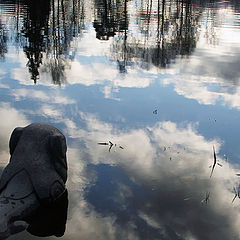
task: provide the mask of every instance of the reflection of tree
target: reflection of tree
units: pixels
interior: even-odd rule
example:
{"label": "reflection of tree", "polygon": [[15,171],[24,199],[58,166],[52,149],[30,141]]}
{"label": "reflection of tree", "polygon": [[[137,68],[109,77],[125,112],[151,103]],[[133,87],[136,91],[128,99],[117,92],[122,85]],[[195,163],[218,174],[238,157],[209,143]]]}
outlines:
{"label": "reflection of tree", "polygon": [[[196,46],[198,30],[199,13],[194,8],[187,0],[185,3],[179,1],[176,5],[176,13],[172,14],[168,12],[165,0],[163,0],[161,7],[158,0],[158,9],[162,9],[157,12],[158,17],[157,44],[156,48],[151,49],[152,54],[152,63],[159,67],[167,67],[178,55],[185,56],[190,55],[193,51]],[[172,11],[172,9],[169,10]]]}
{"label": "reflection of tree", "polygon": [[[206,38],[212,43],[216,43],[216,37],[214,32],[215,26],[217,20],[215,16],[216,11],[216,7],[219,1],[203,0],[147,0],[135,1],[137,15],[136,22],[131,22],[131,31],[128,30],[129,27],[128,0],[94,0],[94,20],[93,25],[95,29],[97,38],[103,40],[109,39],[109,37],[114,36],[114,43],[111,50],[114,58],[117,62],[120,73],[127,73],[127,67],[137,62],[142,68],[149,69],[152,64],[158,67],[168,67],[177,57],[182,56],[186,57],[194,51],[198,37],[199,19],[202,13],[208,14],[209,19],[206,34]],[[74,39],[82,35],[82,29],[84,29],[86,16],[85,11],[85,6],[86,0],[73,0],[69,1],[57,0],[43,0],[39,1],[29,0],[1,0],[0,4],[11,4],[17,7],[14,10],[16,25],[15,29],[17,33],[13,40],[23,48],[28,60],[27,65],[32,79],[36,82],[40,74],[40,68],[54,76],[53,82],[59,84],[65,81],[64,69],[69,66],[68,62],[74,58],[75,51],[74,46]],[[0,56],[3,56],[7,49],[5,27],[0,25]],[[240,12],[240,3],[236,0],[230,0],[223,3],[232,8],[236,12]],[[51,74],[58,69],[61,73],[57,74]],[[12,39],[8,31],[8,38]],[[52,62],[49,66],[48,62]]]}
{"label": "reflection of tree", "polygon": [[51,10],[49,18],[48,41],[48,47],[46,53],[46,60],[43,67],[43,71],[50,73],[53,83],[60,85],[66,81],[65,69],[70,67],[69,60],[73,60],[74,56],[73,46],[71,46],[73,39],[79,35],[84,27],[84,4],[83,0],[73,0],[70,2],[59,0],[56,1],[52,0],[51,3]]}
{"label": "reflection of tree", "polygon": [[57,0],[56,2],[52,1],[52,8],[49,25],[50,27],[48,35],[52,37],[52,40],[49,39],[49,47],[47,53],[47,58],[49,59],[44,65],[44,71],[51,73],[53,84],[60,84],[66,82],[65,69],[70,67],[69,60],[72,60],[74,57],[74,48],[71,44],[75,37],[79,36],[84,28],[84,0],[73,0],[70,2],[66,2],[62,0]]}
{"label": "reflection of tree", "polygon": [[140,33],[140,38],[137,34],[129,37],[127,42],[122,41],[120,36],[113,45],[114,52],[114,56],[119,62],[119,56],[125,56],[130,65],[131,61],[137,62],[138,61],[142,68],[148,69],[152,64],[158,67],[166,67],[179,56],[186,56],[191,54],[196,46],[197,38],[198,40],[198,28],[200,13],[199,9],[187,1],[173,1],[159,0],[155,1],[147,0],[146,1],[142,1],[139,10],[137,22]]}
{"label": "reflection of tree", "polygon": [[237,0],[232,0],[231,2],[230,0],[232,7],[233,5],[234,10],[238,13],[240,13],[240,2]]}
{"label": "reflection of tree", "polygon": [[118,32],[127,30],[128,26],[127,14],[126,3],[127,5],[127,0],[95,0],[95,14],[94,27],[96,31],[96,37],[101,40],[108,40],[110,36],[111,37],[112,37]]}
{"label": "reflection of tree", "polygon": [[129,38],[123,49],[116,41],[114,47],[118,57],[119,55],[119,51],[124,51],[129,61],[138,59],[139,63],[142,68],[148,69],[152,64],[158,67],[166,67],[175,60],[177,56],[186,56],[191,54],[196,46],[198,35],[198,28],[200,11],[187,1],[177,1],[171,2],[164,0],[159,1],[146,0],[145,2],[141,2],[140,10],[138,16],[138,26],[141,33],[139,40],[135,37]]}
{"label": "reflection of tree", "polygon": [[[16,26],[14,30],[17,32],[16,37],[14,37],[16,43],[22,47],[28,59],[27,66],[31,75],[31,79],[36,83],[40,75],[40,66],[46,72],[51,73],[53,84],[60,84],[65,81],[65,72],[66,67],[69,67],[68,61],[74,58],[74,50],[71,44],[75,37],[79,36],[84,26],[84,0],[74,0],[70,1],[56,0],[48,0],[36,1],[30,0],[26,1],[17,1],[17,2],[9,0],[15,10],[15,18]],[[0,30],[1,36],[4,41],[4,35],[2,35],[2,31]],[[0,50],[4,50],[3,46]],[[20,6],[25,6],[24,9]],[[23,19],[19,16],[23,16]]]}
{"label": "reflection of tree", "polygon": [[6,30],[5,30],[3,25],[2,25],[0,21],[0,59],[4,58],[5,53],[7,53],[7,35]]}
{"label": "reflection of tree", "polygon": [[43,69],[43,72],[47,72],[50,73],[52,80],[53,83],[57,85],[62,85],[60,84],[66,82],[65,69],[70,67],[66,59],[62,58],[50,58],[52,59],[47,59]]}
{"label": "reflection of tree", "polygon": [[48,30],[48,18],[50,10],[50,2],[47,0],[41,1],[29,1],[28,4],[29,11],[24,20],[24,25],[23,30],[24,36],[29,40],[24,47],[24,51],[28,59],[27,65],[31,74],[31,79],[33,79],[35,84],[39,76],[39,68],[42,63],[43,53],[46,49],[46,41],[45,36]]}

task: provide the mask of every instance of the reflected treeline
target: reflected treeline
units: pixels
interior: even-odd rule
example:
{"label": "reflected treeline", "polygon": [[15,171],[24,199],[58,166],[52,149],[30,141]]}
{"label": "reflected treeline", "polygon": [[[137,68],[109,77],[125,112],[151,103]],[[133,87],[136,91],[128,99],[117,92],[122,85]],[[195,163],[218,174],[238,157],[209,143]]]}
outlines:
{"label": "reflected treeline", "polygon": [[[64,69],[69,66],[68,62],[75,57],[73,49],[70,45],[75,37],[79,36],[84,26],[84,0],[78,0],[67,1],[59,0],[48,0],[36,1],[30,0],[28,1],[1,1],[2,7],[6,4],[12,9],[20,9],[20,11],[11,11],[10,15],[17,19],[15,28],[17,38],[15,40],[23,49],[28,59],[27,66],[31,75],[31,79],[36,83],[39,76],[39,71],[41,65],[42,67],[42,71],[50,73],[53,84],[60,84],[66,81]],[[1,32],[0,41],[1,45],[5,43],[3,40],[7,38]],[[5,48],[2,46],[1,50]],[[24,5],[24,8],[20,7]]]}
{"label": "reflected treeline", "polygon": [[47,40],[45,37],[48,30],[48,26],[50,7],[50,2],[47,0],[41,1],[29,1],[28,4],[29,10],[26,15],[24,21],[22,32],[27,40],[23,47],[25,53],[28,59],[27,65],[31,74],[31,78],[33,79],[35,84],[38,78],[39,74],[39,68],[42,63],[43,54],[47,49]]}
{"label": "reflected treeline", "polygon": [[7,53],[7,33],[5,27],[4,29],[4,24],[3,26],[0,20],[0,61],[3,57],[4,58],[5,53]]}
{"label": "reflected treeline", "polygon": [[[210,19],[211,26],[207,26],[206,33],[206,37],[212,42],[217,42],[214,35],[215,17],[218,4],[226,4],[227,7],[231,7],[234,11],[239,12],[240,8],[239,1],[233,0],[228,2],[205,0],[143,0],[139,1],[129,0],[93,0],[89,2],[85,0],[73,0],[69,1],[57,0],[46,0],[38,1],[28,0],[8,1],[0,0],[0,7],[9,15],[14,16],[15,32],[15,43],[22,47],[28,60],[27,65],[32,79],[36,83],[40,75],[39,70],[41,66],[41,71],[50,74],[53,84],[60,84],[66,81],[65,70],[70,67],[70,61],[74,59],[77,46],[74,46],[74,39],[81,37],[82,31],[85,27],[87,18],[88,24],[92,23],[96,33],[96,38],[103,40],[107,40],[114,35],[114,42],[111,48],[111,57],[115,59],[121,73],[127,72],[127,67],[137,63],[144,69],[148,69],[153,65],[160,68],[166,68],[180,56],[189,56],[194,50],[198,41],[200,21],[202,14],[208,12]],[[7,51],[7,37],[4,23],[0,25],[0,57],[2,58]],[[93,21],[91,18],[91,12],[85,9],[92,3],[94,8]],[[12,9],[8,12],[4,9]]]}
{"label": "reflected treeline", "polygon": [[118,32],[126,31],[128,28],[127,1],[128,2],[127,0],[95,0],[94,3],[95,8],[94,17],[94,27],[96,31],[96,37],[101,40],[108,40],[110,36],[111,37],[112,37]]}
{"label": "reflected treeline", "polygon": [[48,32],[47,34],[49,42],[48,49],[45,62],[43,67],[43,71],[50,73],[53,84],[60,84],[66,81],[65,70],[67,68],[71,65],[69,63],[74,57],[74,46],[70,46],[74,38],[79,36],[84,28],[84,0],[78,0],[66,1],[60,0],[55,1],[51,0],[51,10],[48,25]]}
{"label": "reflected treeline", "polygon": [[129,65],[132,62],[138,62],[142,68],[147,69],[152,65],[162,68],[166,67],[175,60],[178,55],[186,56],[191,54],[195,48],[198,38],[199,19],[202,11],[197,6],[192,4],[188,1],[147,0],[142,2],[138,7],[137,24],[137,32],[130,35],[126,38],[120,37],[115,43],[113,47],[114,57],[119,62],[124,62]]}
{"label": "reflected treeline", "polygon": [[207,12],[209,20],[205,35],[210,44],[217,44],[216,34],[214,31],[216,25],[219,20],[216,15],[219,6],[226,3],[226,7],[230,7],[238,13],[240,4],[238,1],[232,1],[228,2],[204,0],[144,0],[146,1],[141,1],[137,7],[137,13],[136,28],[127,36],[119,35],[112,47],[112,56],[118,63],[120,72],[126,72],[126,66],[136,63],[144,69],[148,70],[153,65],[160,68],[166,68],[178,57],[191,55],[195,48],[199,37],[201,22],[201,17],[204,12]]}
{"label": "reflected treeline", "polygon": [[[25,35],[28,41],[27,46],[24,46],[24,50],[29,61],[28,64],[30,74],[35,83],[39,76],[39,69],[40,65],[43,65],[43,72],[47,72],[50,73],[53,84],[60,84],[65,82],[66,78],[64,70],[68,66],[67,62],[73,58],[72,53],[70,53],[70,45],[74,37],[78,36],[84,25],[83,18],[83,11],[84,5],[82,0],[74,0],[70,2],[61,0],[55,1],[44,0],[37,3],[34,1],[29,1],[29,13],[24,21],[24,27],[22,31]],[[43,54],[46,55],[44,64],[42,60]]]}

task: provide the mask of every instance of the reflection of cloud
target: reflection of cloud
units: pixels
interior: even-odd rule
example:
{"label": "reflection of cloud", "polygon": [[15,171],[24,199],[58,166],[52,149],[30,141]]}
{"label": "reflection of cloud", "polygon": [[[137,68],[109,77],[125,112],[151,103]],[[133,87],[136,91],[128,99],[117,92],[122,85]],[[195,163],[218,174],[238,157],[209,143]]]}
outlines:
{"label": "reflection of cloud", "polygon": [[[118,88],[122,87],[135,88],[144,88],[149,86],[153,80],[152,78],[144,75],[141,69],[129,69],[127,74],[123,76],[119,72],[116,65],[112,63],[107,61],[100,55],[98,56],[101,61],[94,61],[85,56],[82,60],[81,55],[78,60],[75,60],[69,63],[69,67],[65,69],[66,79],[67,84],[82,84],[86,86],[97,85],[104,85],[103,92],[107,98],[112,97],[112,91],[118,91]],[[15,68],[12,72],[12,78],[18,80],[21,84],[26,85],[33,85],[33,81],[29,80],[29,74],[25,66],[25,59],[18,57],[14,60],[19,63],[20,63],[21,67],[19,68]],[[38,82],[39,85],[52,85],[51,80],[51,76],[48,74],[50,73],[42,72],[40,68],[40,79]],[[21,96],[25,96],[23,92],[25,90],[16,90],[15,93]]]}
{"label": "reflection of cloud", "polygon": [[[71,67],[65,71],[68,84],[82,84],[86,86],[98,85],[103,85],[102,90],[106,98],[114,98],[113,93],[118,91],[120,87],[129,88],[144,88],[149,86],[153,81],[153,79],[159,78],[159,73],[168,73],[170,77],[164,79],[162,84],[169,84],[173,83],[177,93],[191,99],[195,99],[201,104],[214,104],[219,100],[223,101],[231,107],[240,109],[239,100],[240,91],[239,86],[240,75],[238,70],[239,68],[239,29],[230,27],[235,22],[239,21],[238,17],[233,10],[229,8],[214,11],[215,22],[209,15],[211,11],[207,9],[201,13],[202,17],[199,22],[201,25],[201,33],[195,51],[188,60],[182,59],[171,65],[169,69],[156,71],[156,67],[150,67],[149,72],[135,68],[127,67],[127,73],[124,77],[120,74],[116,64],[108,60],[106,56],[109,56],[116,39],[112,38],[108,41],[99,41],[96,37],[96,32],[92,26],[87,26],[88,28],[80,38],[76,38],[71,42],[72,48],[77,49],[76,55],[74,61],[68,63]],[[19,52],[18,56],[9,53],[8,57],[21,65],[12,71],[13,78],[18,80],[24,85],[33,83],[29,78],[30,76],[26,67],[27,59],[23,52]],[[134,21],[135,17],[136,4],[128,3],[129,11],[132,18],[130,22],[127,43],[135,45],[135,41],[130,39],[137,36],[137,29]],[[45,73],[40,69],[41,80],[38,84],[52,85],[50,74]],[[219,45],[211,46],[206,43],[206,29],[209,30],[209,36],[217,36],[217,41]],[[150,42],[155,39],[150,37],[147,42]],[[156,23],[153,22],[150,27],[154,27]],[[220,20],[218,25],[213,25]]]}
{"label": "reflection of cloud", "polygon": [[36,90],[26,89],[14,89],[12,93],[12,94],[18,102],[21,98],[34,98],[39,100],[46,101],[50,99],[50,98],[45,92]]}
{"label": "reflection of cloud", "polygon": [[53,94],[47,94],[43,91],[30,89],[14,89],[12,92],[12,94],[15,98],[18,101],[22,99],[23,98],[28,98],[40,100],[46,102],[54,103],[59,104],[65,105],[70,104],[74,104],[75,102],[75,101],[59,94],[58,93],[57,95],[55,90]]}
{"label": "reflection of cloud", "polygon": [[240,33],[239,29],[233,28],[231,24],[235,21],[238,21],[237,17],[231,9],[227,9],[227,14],[222,14],[220,10],[216,15],[221,16],[221,21],[223,25],[219,28],[215,27],[214,30],[217,32],[218,44],[213,46],[206,43],[205,29],[206,19],[202,22],[202,32],[195,51],[190,57],[189,59],[178,59],[171,69],[162,71],[169,74],[169,77],[164,79],[162,83],[165,84],[174,84],[175,91],[179,94],[184,96],[184,97],[197,100],[201,104],[210,104],[214,105],[219,100],[233,108],[240,109],[239,99],[240,87],[240,74],[238,70],[240,66],[239,57],[240,51],[239,44]]}
{"label": "reflection of cloud", "polygon": [[8,88],[10,87],[5,84],[1,84],[0,82],[0,88],[2,89],[6,88],[4,89],[10,89]]}
{"label": "reflection of cloud", "polygon": [[[76,240],[80,238],[84,240],[93,239],[104,239],[115,240],[118,233],[122,231],[119,226],[115,225],[116,217],[114,216],[102,216],[101,213],[96,212],[92,206],[88,203],[84,197],[84,189],[95,180],[95,175],[90,172],[86,171],[87,162],[85,161],[86,157],[86,153],[79,148],[74,148],[70,147],[68,150],[68,159],[69,169],[67,186],[69,190],[69,219],[67,225],[67,230],[65,235],[62,239],[69,240]],[[125,234],[125,238],[119,238],[122,239],[127,239],[132,240],[136,239],[130,230],[128,235],[128,233]],[[131,226],[128,227],[131,229]]]}
{"label": "reflection of cloud", "polygon": [[[77,125],[70,122],[67,130],[71,138],[75,139],[75,155],[71,157],[69,180],[70,189],[73,189],[72,197],[72,205],[74,214],[69,222],[69,234],[75,232],[76,236],[81,236],[80,228],[84,233],[84,238],[95,239],[100,235],[106,234],[105,239],[128,239],[126,238],[117,238],[118,228],[123,232],[130,234],[136,239],[143,239],[140,234],[149,228],[157,231],[163,239],[232,239],[240,234],[237,226],[240,222],[238,205],[230,203],[233,197],[232,188],[236,182],[235,171],[229,164],[225,163],[223,167],[216,167],[212,179],[209,178],[210,172],[209,166],[213,160],[212,146],[214,145],[219,151],[221,144],[218,140],[206,140],[203,136],[199,135],[193,125],[179,126],[171,122],[160,122],[151,127],[126,131],[119,131],[110,124],[101,122],[92,115],[81,114],[81,118],[86,121],[87,130],[78,129]],[[121,178],[117,176],[108,176],[106,183],[112,184],[117,181],[113,191],[109,190],[106,196],[101,194],[101,184],[106,185],[98,180],[100,174],[97,170],[102,163],[121,169],[127,174],[130,180],[121,182]],[[95,188],[95,200],[88,201],[82,196],[88,193],[81,193],[81,189],[88,189],[89,193]],[[115,144],[109,154],[107,146],[101,146],[96,143],[110,141]],[[210,201],[207,206],[200,202],[205,196],[206,191],[210,191]],[[95,175],[86,169],[89,163],[96,165]],[[101,201],[103,205],[99,207],[95,208],[95,203]],[[91,223],[96,225],[94,236],[91,227]],[[142,230],[139,225],[142,220],[145,224]],[[128,229],[124,228],[129,224],[134,227]],[[110,205],[104,205],[105,198]],[[103,223],[99,222],[98,218],[103,219]],[[149,239],[153,239],[153,235],[149,235]],[[125,149],[119,149],[119,144]],[[141,190],[135,190],[137,185]],[[129,185],[130,181],[134,183]]]}
{"label": "reflection of cloud", "polygon": [[143,75],[142,70],[133,69],[129,69],[127,74],[123,76],[119,74],[118,70],[114,64],[103,63],[97,62],[90,64],[83,64],[77,61],[73,61],[71,66],[71,70],[67,70],[66,76],[67,74],[67,82],[70,84],[82,84],[86,86],[101,84],[101,85],[105,85],[104,89],[105,97],[111,96],[111,91],[113,90],[116,92],[119,87],[138,88],[143,88],[148,87],[153,80],[149,77]]}
{"label": "reflection of cloud", "polygon": [[[240,109],[239,98],[240,88],[239,84],[240,76],[233,76],[238,78],[235,80],[229,77],[223,75],[228,73],[224,69],[224,68],[228,69],[232,72],[237,72],[235,68],[235,70],[230,66],[225,66],[214,59],[212,59],[208,62],[203,55],[201,62],[198,59],[197,61],[196,56],[192,55],[191,60],[182,60],[181,63],[176,64],[175,67],[176,71],[171,70],[171,72],[175,72],[170,77],[163,79],[162,84],[174,84],[174,89],[178,94],[190,99],[195,99],[201,104],[209,104],[214,105],[217,101],[221,100],[224,104],[228,104],[230,107]],[[223,76],[212,74],[216,73],[220,74],[219,69],[222,69]],[[208,66],[203,68],[203,64]]]}
{"label": "reflection of cloud", "polygon": [[79,83],[88,86],[90,85],[103,83],[107,80],[116,78],[118,71],[112,66],[107,65],[103,63],[98,63],[86,64],[82,64],[76,61],[72,63],[71,71],[70,69],[67,73],[67,80],[70,84],[74,84]]}
{"label": "reflection of cloud", "polygon": [[81,55],[91,57],[95,56],[96,57],[108,54],[108,49],[110,46],[113,39],[109,39],[108,41],[101,41],[96,38],[96,33],[94,28],[90,26],[89,25],[88,34],[84,34],[81,39],[80,39],[76,42],[73,44],[77,49],[79,55]]}
{"label": "reflection of cloud", "polygon": [[[168,84],[173,83],[175,91],[180,95],[182,95],[187,98],[196,100],[201,104],[215,104],[218,99],[219,99],[219,95],[218,93],[214,93],[208,90],[208,85],[211,84],[212,80],[209,83],[209,78],[185,74],[178,74],[180,75],[173,76],[170,78],[165,78],[163,81],[164,84]],[[214,82],[212,83],[216,83],[218,82]]]}
{"label": "reflection of cloud", "polygon": [[[80,119],[86,123],[86,129],[80,129],[77,123],[71,120],[64,121],[66,128],[63,132],[68,133],[71,140],[68,149],[68,161],[69,169],[67,186],[69,190],[69,214],[66,235],[62,238],[66,240],[83,239],[146,239],[146,232],[149,232],[148,239],[153,239],[157,236],[162,239],[234,239],[233,237],[239,235],[238,226],[240,222],[238,215],[239,208],[237,202],[230,204],[234,194],[231,191],[236,181],[234,177],[235,170],[225,162],[223,167],[216,167],[212,179],[209,178],[210,172],[209,166],[212,162],[213,155],[212,150],[213,144],[218,152],[222,144],[216,140],[207,140],[197,132],[195,125],[179,126],[172,122],[159,122],[144,129],[117,130],[110,124],[99,121],[94,115],[81,113]],[[1,104],[1,116],[12,116],[12,119],[18,119],[18,123],[3,121],[3,129],[9,129],[5,135],[9,135],[15,125],[22,126],[27,124],[27,119],[7,104]],[[102,169],[97,167],[104,163],[112,174],[107,176],[107,182],[101,182]],[[101,146],[96,143],[111,141],[115,144],[109,154],[107,146]],[[210,201],[207,206],[200,202],[205,196],[206,191],[210,191]],[[98,192],[98,189],[104,192],[104,188],[110,184],[114,190],[109,189],[106,193]],[[88,195],[95,189],[94,195],[95,201],[89,199]],[[96,166],[95,170],[88,169],[89,164]],[[54,116],[59,123],[61,116]],[[119,169],[116,175],[114,173],[114,169]],[[123,171],[123,177],[119,175]],[[100,202],[97,207],[96,202]]]}
{"label": "reflection of cloud", "polygon": [[22,114],[14,108],[13,109],[9,103],[1,103],[0,106],[0,117],[1,115],[0,127],[1,131],[0,132],[0,150],[1,166],[4,166],[9,160],[9,156],[8,147],[10,136],[15,127],[26,126],[29,122],[23,114]]}
{"label": "reflection of cloud", "polygon": [[1,69],[0,70],[0,75],[6,74],[5,73],[5,71]]}
{"label": "reflection of cloud", "polygon": [[40,113],[38,114],[41,115],[47,118],[61,119],[62,115],[62,112],[60,110],[56,109],[56,107],[50,105],[44,104],[46,105],[42,105],[40,109],[36,112]]}
{"label": "reflection of cloud", "polygon": [[[6,88],[4,89],[8,89],[10,87],[8,86],[7,85],[0,82],[0,88],[2,89]],[[1,69],[0,70],[0,80],[3,79],[3,75],[6,73]],[[1,75],[2,75],[2,76],[1,77]]]}
{"label": "reflection of cloud", "polygon": [[[37,85],[52,86],[55,79],[52,79],[52,74],[56,73],[60,73],[59,76],[61,76],[60,70],[61,72],[62,68],[61,67],[65,68],[69,67],[67,58],[66,61],[61,61],[61,59],[56,59],[52,61],[50,65],[48,57],[44,52],[43,55],[43,63],[47,62],[46,63],[47,67],[43,65],[40,65],[38,71],[39,69],[39,80],[37,80]],[[9,59],[16,64],[17,64],[17,67],[13,68],[11,74],[11,78],[15,79],[15,80],[19,81],[20,84],[25,85],[34,85],[34,81],[31,78],[31,72],[30,74],[29,69],[27,66],[28,61],[29,61],[24,53],[25,52],[20,52],[17,54],[8,54]],[[56,79],[60,81],[55,83],[60,83],[63,88],[64,85],[62,81],[61,83],[61,79]]]}

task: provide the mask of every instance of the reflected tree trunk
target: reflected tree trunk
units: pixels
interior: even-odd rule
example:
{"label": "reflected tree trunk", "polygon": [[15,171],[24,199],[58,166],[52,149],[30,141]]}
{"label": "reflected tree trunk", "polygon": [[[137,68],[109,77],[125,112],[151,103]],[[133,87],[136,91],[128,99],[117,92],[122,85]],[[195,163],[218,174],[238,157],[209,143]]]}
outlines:
{"label": "reflected tree trunk", "polygon": [[5,27],[1,24],[1,20],[0,22],[0,60],[4,58],[4,57],[7,52],[7,31],[3,28]]}

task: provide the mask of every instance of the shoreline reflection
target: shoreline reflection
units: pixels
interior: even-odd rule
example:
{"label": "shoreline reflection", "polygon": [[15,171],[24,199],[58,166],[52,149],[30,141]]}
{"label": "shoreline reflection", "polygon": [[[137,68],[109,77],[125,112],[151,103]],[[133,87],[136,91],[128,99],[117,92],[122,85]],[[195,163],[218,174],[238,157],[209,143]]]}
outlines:
{"label": "shoreline reflection", "polygon": [[[181,1],[143,1],[140,3],[135,3],[135,15],[129,13],[133,12],[134,3],[126,0],[122,1],[109,1],[109,2],[97,0],[89,3],[94,9],[94,20],[89,19],[90,11],[89,6],[85,5],[83,0],[75,0],[71,3],[66,3],[61,1],[46,0],[36,5],[31,1],[12,2],[12,7],[18,9],[14,14],[17,20],[15,23],[11,22],[7,25],[7,20],[13,13],[9,14],[4,8],[4,0],[0,5],[5,17],[1,27],[15,31],[16,38],[12,45],[18,44],[24,51],[28,59],[27,66],[31,75],[31,79],[36,83],[41,77],[42,68],[50,74],[53,84],[61,85],[66,82],[65,69],[65,65],[71,65],[71,61],[75,59],[77,52],[73,45],[77,38],[80,43],[83,32],[89,31],[89,26],[92,25],[96,32],[96,38],[102,40],[110,40],[110,36],[112,42],[110,58],[114,59],[119,66],[120,73],[126,73],[128,68],[133,65],[138,65],[141,69],[149,70],[154,66],[159,69],[171,67],[179,57],[187,57],[192,55],[197,47],[199,40],[200,31],[204,31],[201,26],[202,22],[202,17],[207,14],[207,26],[205,34],[205,38],[210,42],[217,42],[216,27],[219,20],[217,17],[220,3],[211,3],[205,0],[205,4],[192,3]],[[239,6],[235,1],[225,5],[225,8],[232,7],[233,11],[239,12]],[[6,54],[6,40],[5,31],[1,31],[2,43],[4,45],[2,54]],[[55,62],[49,66],[48,62]]]}
{"label": "shoreline reflection", "polygon": [[[238,74],[240,50],[238,46],[238,41],[240,34],[237,23],[239,22],[239,5],[235,2],[221,4],[219,2],[202,4],[179,1],[144,1],[135,4],[131,1],[109,1],[107,6],[103,1],[95,1],[85,5],[83,0],[76,0],[72,3],[67,4],[61,1],[57,2],[46,0],[46,4],[40,6],[22,1],[16,3],[12,1],[12,8],[18,9],[10,14],[4,9],[4,2],[0,4],[0,9],[4,13],[1,26],[2,61],[7,57],[14,58],[17,64],[21,64],[21,67],[15,67],[12,72],[12,78],[29,85],[27,68],[34,83],[46,85],[76,85],[94,86],[101,85],[105,98],[120,99],[114,96],[123,88],[146,88],[158,82],[162,87],[172,85],[176,93],[188,99],[195,99],[199,104],[212,105],[219,103],[230,108],[240,109],[238,98],[239,86],[239,78]],[[7,52],[10,45],[17,46],[19,54],[14,56]],[[104,38],[108,31],[113,31],[113,37]],[[97,39],[96,34],[103,34],[102,40]],[[94,7],[94,17],[90,16]],[[10,18],[17,18],[15,22]],[[25,57],[21,52],[22,47]],[[235,28],[230,24],[234,23]]]}

